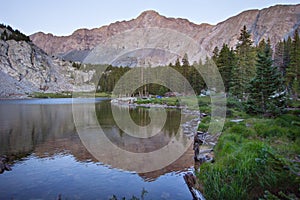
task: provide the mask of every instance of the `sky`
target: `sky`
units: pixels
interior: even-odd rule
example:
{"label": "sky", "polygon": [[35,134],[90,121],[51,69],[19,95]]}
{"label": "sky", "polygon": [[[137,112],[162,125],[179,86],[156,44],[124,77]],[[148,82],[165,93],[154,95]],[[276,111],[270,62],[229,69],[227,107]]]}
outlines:
{"label": "sky", "polygon": [[0,22],[13,27],[28,35],[41,31],[47,33],[52,33],[55,35],[71,35],[76,29],[83,28],[97,28],[118,21],[129,20],[138,17],[140,13],[146,10],[155,10],[162,15],[169,17],[178,17],[187,19],[192,22],[198,24],[203,23],[216,24],[230,17],[238,14],[243,11],[251,9],[260,9],[279,4],[295,4],[300,3],[300,0],[208,0],[119,0],[43,0],[0,0],[1,9],[0,14]]}

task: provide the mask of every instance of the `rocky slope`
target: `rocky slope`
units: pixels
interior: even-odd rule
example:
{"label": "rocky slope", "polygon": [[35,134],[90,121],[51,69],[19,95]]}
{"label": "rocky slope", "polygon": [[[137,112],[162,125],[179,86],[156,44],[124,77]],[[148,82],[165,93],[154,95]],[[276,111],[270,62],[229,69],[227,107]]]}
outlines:
{"label": "rocky slope", "polygon": [[[87,83],[91,78],[93,72],[82,72],[72,67],[72,63],[59,60],[49,56],[42,50],[29,41],[12,39],[9,39],[5,37],[1,37],[0,42],[0,79],[1,83],[0,88],[0,97],[9,97],[14,98],[19,97],[23,97],[34,92],[54,92],[84,90],[92,90],[92,85]],[[12,35],[12,32],[3,26],[0,29],[0,35]]]}
{"label": "rocky slope", "polygon": [[128,65],[132,66],[150,64],[150,65],[167,64],[182,56],[186,51],[192,61],[201,58],[212,51],[215,46],[221,47],[223,43],[228,43],[232,48],[236,45],[238,36],[243,25],[246,25],[253,37],[254,44],[258,44],[261,39],[269,37],[273,44],[292,34],[300,26],[300,4],[296,5],[280,5],[274,6],[260,10],[251,10],[243,12],[216,25],[202,24],[194,24],[185,19],[166,18],[153,11],[146,11],[134,20],[118,22],[105,26],[89,30],[83,29],[76,30],[71,36],[55,36],[51,34],[37,33],[30,36],[31,40],[38,46],[51,55],[60,56],[67,60],[80,61],[94,63],[107,63],[117,65]]}

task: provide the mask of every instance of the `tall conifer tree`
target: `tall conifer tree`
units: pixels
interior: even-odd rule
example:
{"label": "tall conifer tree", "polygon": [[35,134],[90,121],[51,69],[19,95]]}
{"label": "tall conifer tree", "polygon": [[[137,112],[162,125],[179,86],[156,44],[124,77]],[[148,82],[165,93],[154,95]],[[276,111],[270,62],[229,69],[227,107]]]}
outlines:
{"label": "tall conifer tree", "polygon": [[247,111],[250,113],[261,114],[265,114],[276,115],[282,113],[285,107],[286,97],[286,91],[284,85],[282,84],[282,80],[281,75],[277,67],[273,66],[272,56],[270,44],[264,44],[265,48],[263,52],[259,52],[257,55],[256,69],[256,73],[255,77],[251,81],[249,87],[249,93],[250,91],[249,97],[247,103]]}

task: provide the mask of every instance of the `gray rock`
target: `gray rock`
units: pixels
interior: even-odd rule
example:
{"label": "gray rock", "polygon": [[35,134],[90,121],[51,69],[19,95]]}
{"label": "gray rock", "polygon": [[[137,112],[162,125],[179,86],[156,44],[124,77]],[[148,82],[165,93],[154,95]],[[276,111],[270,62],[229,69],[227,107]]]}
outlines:
{"label": "gray rock", "polygon": [[94,89],[94,85],[90,82],[95,72],[96,71],[90,71],[84,72],[73,68],[72,63],[63,61],[49,56],[44,52],[33,44],[23,41],[10,40],[6,41],[0,40],[0,79],[1,83],[0,88],[0,97],[8,98],[22,98],[33,92],[51,92],[74,91],[91,91]]}
{"label": "gray rock", "polygon": [[[299,22],[300,5],[280,5],[274,6],[260,10],[249,10],[241,13],[215,25],[205,24],[207,23],[196,24],[180,18],[168,18],[160,15],[154,11],[145,11],[138,17],[132,20],[113,23],[107,26],[91,29],[81,29],[74,31],[72,35],[62,37],[40,32],[29,36],[35,44],[44,50],[50,55],[62,55],[67,59],[71,59],[75,61],[84,61],[92,51],[96,55],[88,60],[97,63],[110,63],[114,65],[133,66],[145,65],[149,63],[153,66],[161,64],[166,66],[170,62],[174,62],[178,55],[183,56],[186,52],[189,56],[191,62],[200,60],[198,54],[204,51],[210,54],[213,50],[215,46],[222,47],[224,42],[230,47],[235,47],[241,29],[245,24],[253,36],[254,45],[257,45],[261,40],[270,38],[273,45],[283,39],[293,35],[295,29],[299,28]],[[189,45],[189,41],[193,41]]]}

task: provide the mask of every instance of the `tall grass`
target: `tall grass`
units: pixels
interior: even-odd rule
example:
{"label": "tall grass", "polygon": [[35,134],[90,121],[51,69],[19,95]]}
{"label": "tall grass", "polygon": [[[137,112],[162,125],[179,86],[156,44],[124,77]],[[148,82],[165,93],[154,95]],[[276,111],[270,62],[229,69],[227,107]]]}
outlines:
{"label": "tall grass", "polygon": [[294,199],[292,197],[300,197],[300,164],[294,160],[300,158],[300,115],[286,114],[273,119],[268,119],[244,115],[245,121],[237,123],[230,121],[230,118],[226,121],[223,132],[217,144],[214,149],[215,153],[215,162],[201,165],[200,171],[197,175],[204,188],[203,192],[206,199],[277,199]]}

